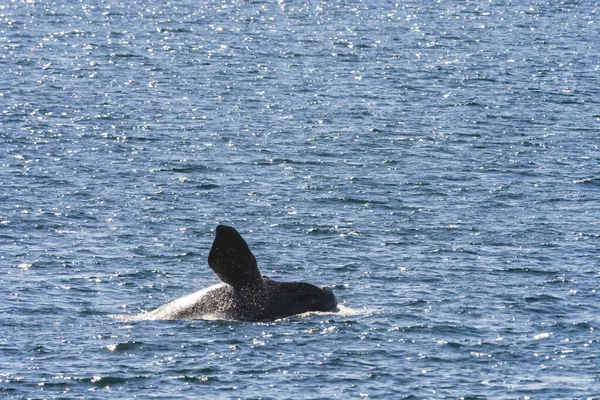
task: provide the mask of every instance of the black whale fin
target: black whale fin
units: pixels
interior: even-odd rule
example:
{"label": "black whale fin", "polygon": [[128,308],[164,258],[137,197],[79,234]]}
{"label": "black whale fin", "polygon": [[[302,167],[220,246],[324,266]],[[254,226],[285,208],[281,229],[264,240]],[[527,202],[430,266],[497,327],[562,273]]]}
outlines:
{"label": "black whale fin", "polygon": [[208,263],[211,268],[222,281],[234,287],[235,290],[255,285],[262,284],[262,278],[257,266],[256,260],[242,236],[232,227],[222,225],[218,225],[216,229],[216,236],[208,257]]}

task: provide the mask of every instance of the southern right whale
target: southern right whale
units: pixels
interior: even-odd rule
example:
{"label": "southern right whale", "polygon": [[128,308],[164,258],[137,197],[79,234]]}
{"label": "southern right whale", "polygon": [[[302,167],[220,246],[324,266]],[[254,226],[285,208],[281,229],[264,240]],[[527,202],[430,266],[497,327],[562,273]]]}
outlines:
{"label": "southern right whale", "polygon": [[208,257],[208,264],[223,283],[199,291],[175,300],[160,307],[156,310],[138,315],[138,319],[186,319],[201,318],[209,315],[234,320],[272,320],[310,311],[329,311],[337,307],[337,300],[331,288],[324,286],[319,287],[305,282],[278,282],[260,274],[255,257],[242,237],[232,226],[218,225],[216,229],[216,235]]}

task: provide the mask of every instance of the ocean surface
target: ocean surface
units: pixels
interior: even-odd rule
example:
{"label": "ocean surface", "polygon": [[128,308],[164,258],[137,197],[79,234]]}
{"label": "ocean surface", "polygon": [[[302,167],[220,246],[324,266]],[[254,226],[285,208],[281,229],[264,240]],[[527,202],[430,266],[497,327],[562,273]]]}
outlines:
{"label": "ocean surface", "polygon": [[[244,1],[0,1],[0,395],[9,398],[166,398],[318,399],[367,397],[381,399],[600,398],[600,7],[594,1]],[[336,312],[304,314],[270,322],[240,322],[220,320],[128,321],[121,318],[157,308],[169,301],[219,282],[206,263],[218,223],[235,226],[248,242],[263,273],[276,280],[331,285],[341,305]]]}

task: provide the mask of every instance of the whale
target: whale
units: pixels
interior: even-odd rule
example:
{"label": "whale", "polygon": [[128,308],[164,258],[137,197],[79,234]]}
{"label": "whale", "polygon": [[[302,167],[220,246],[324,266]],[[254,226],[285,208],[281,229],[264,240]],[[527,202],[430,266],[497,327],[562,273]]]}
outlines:
{"label": "whale", "polygon": [[208,265],[220,280],[220,283],[174,300],[154,310],[141,314],[138,319],[174,320],[207,318],[233,320],[260,321],[274,320],[313,311],[333,311],[337,306],[337,300],[330,286],[318,286],[304,282],[278,282],[260,274],[256,260],[247,243],[237,230],[231,226],[217,225],[214,241],[208,256]]}

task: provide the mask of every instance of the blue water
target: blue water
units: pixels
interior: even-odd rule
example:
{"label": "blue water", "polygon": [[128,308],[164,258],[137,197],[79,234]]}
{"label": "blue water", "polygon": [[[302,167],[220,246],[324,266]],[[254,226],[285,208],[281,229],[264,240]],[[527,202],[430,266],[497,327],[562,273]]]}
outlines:
{"label": "blue water", "polygon": [[[30,1],[0,3],[0,393],[11,398],[382,398],[600,398],[600,7],[589,1],[306,2],[85,1]],[[314,313],[266,323],[199,320],[126,322],[113,315],[134,315],[218,282],[205,263],[218,222],[235,226],[248,241],[263,273],[277,280],[299,280],[332,285],[341,306],[337,313]]]}

